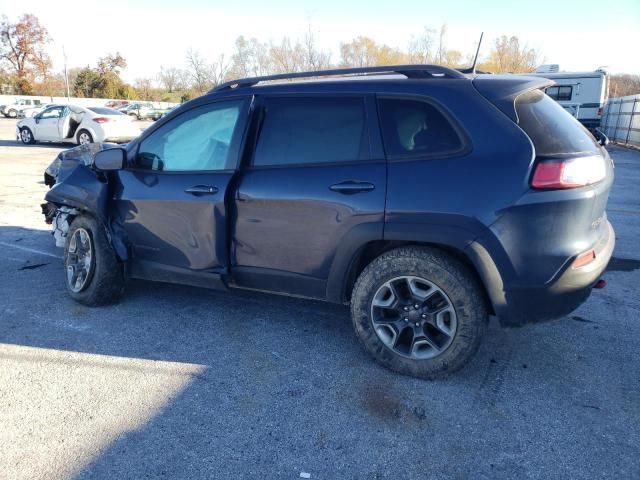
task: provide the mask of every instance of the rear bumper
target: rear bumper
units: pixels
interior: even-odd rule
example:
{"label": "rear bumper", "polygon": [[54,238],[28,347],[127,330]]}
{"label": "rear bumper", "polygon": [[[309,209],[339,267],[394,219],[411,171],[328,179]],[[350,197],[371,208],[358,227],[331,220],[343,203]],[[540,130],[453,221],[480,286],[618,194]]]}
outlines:
{"label": "rear bumper", "polygon": [[615,233],[610,223],[606,221],[605,232],[594,247],[596,255],[595,259],[586,265],[575,269],[571,266],[576,257],[569,258],[557,275],[546,284],[542,286],[534,286],[520,285],[507,289],[505,296],[506,303],[498,314],[502,326],[520,326],[528,323],[545,321],[564,316],[572,312],[588,298],[594,285],[598,282],[606,268],[612,255],[615,244]]}

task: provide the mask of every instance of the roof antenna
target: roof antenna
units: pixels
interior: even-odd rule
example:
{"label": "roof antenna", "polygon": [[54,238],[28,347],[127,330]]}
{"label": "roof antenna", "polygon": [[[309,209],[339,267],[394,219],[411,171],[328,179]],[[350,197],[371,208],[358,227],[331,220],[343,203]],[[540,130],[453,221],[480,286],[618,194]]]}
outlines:
{"label": "roof antenna", "polygon": [[483,32],[481,32],[481,33],[477,48],[471,69],[471,73],[474,74],[476,73],[476,67],[480,49],[483,37]]}

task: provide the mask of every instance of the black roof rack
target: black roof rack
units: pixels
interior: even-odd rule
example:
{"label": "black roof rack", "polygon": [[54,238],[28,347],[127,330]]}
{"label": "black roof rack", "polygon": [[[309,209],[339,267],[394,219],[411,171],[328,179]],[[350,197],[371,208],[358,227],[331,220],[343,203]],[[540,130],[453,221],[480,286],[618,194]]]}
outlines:
{"label": "black roof rack", "polygon": [[381,66],[357,68],[347,68],[279,74],[238,79],[226,82],[210,90],[210,93],[227,89],[253,86],[261,82],[278,80],[304,78],[338,76],[361,76],[375,74],[391,74],[395,73],[404,75],[408,78],[467,78],[462,73],[456,70],[438,65],[417,64],[413,65]]}

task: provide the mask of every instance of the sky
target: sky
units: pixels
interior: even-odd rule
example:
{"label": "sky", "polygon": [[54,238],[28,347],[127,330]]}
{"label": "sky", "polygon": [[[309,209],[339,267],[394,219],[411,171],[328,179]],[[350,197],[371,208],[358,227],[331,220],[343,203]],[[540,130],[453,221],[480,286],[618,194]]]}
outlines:
{"label": "sky", "polygon": [[30,0],[26,2],[0,0],[0,15],[6,15],[13,20],[23,13],[34,13],[48,30],[53,40],[48,47],[56,70],[63,69],[63,46],[69,67],[95,65],[98,57],[118,51],[126,58],[128,65],[122,76],[126,81],[154,77],[161,67],[184,67],[186,50],[193,47],[212,60],[222,53],[231,54],[236,36],[278,42],[283,36],[302,39],[310,26],[320,47],[332,52],[332,60],[337,62],[339,44],[365,34],[380,43],[406,49],[412,35],[419,35],[425,27],[437,28],[444,23],[448,25],[447,46],[467,54],[473,52],[480,32],[485,34],[481,54],[487,55],[495,38],[501,35],[518,36],[523,43],[538,50],[544,58],[544,63],[557,63],[563,71],[589,71],[605,65],[613,73],[640,73],[640,0],[562,0],[512,1],[505,0],[461,1],[399,0],[392,1],[364,0],[256,0],[228,1],[207,0],[84,0],[77,4],[51,0]]}

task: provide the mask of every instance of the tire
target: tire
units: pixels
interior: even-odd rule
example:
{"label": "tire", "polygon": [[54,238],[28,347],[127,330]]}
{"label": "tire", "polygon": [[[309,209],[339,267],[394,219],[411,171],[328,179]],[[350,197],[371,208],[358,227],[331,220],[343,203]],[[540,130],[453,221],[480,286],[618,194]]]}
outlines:
{"label": "tire", "polygon": [[[124,279],[123,266],[118,260],[102,226],[93,217],[82,215],[75,218],[71,224],[66,239],[64,253],[65,283],[70,296],[76,301],[87,306],[99,306],[118,302],[124,293]],[[86,244],[91,252],[87,261],[87,255],[81,253],[87,249]],[[82,270],[86,270],[86,275],[79,274]],[[74,282],[74,272],[77,276]],[[83,243],[86,247],[80,248]],[[81,241],[84,236],[85,242]]]}
{"label": "tire", "polygon": [[23,144],[33,144],[35,143],[35,139],[30,129],[26,127],[22,127],[20,130],[20,138]]}
{"label": "tire", "polygon": [[87,144],[89,143],[93,143],[93,138],[89,131],[82,129],[84,130],[80,130],[77,134],[77,141],[79,145]]}
{"label": "tire", "polygon": [[7,113],[7,117],[12,118],[17,118],[17,111],[14,109],[9,109]]}
{"label": "tire", "polygon": [[482,290],[476,278],[463,263],[451,255],[437,249],[414,247],[403,247],[384,253],[369,264],[359,276],[353,289],[351,303],[351,315],[356,334],[366,350],[381,365],[399,373],[425,379],[442,378],[462,368],[475,355],[488,324],[488,310]]}

